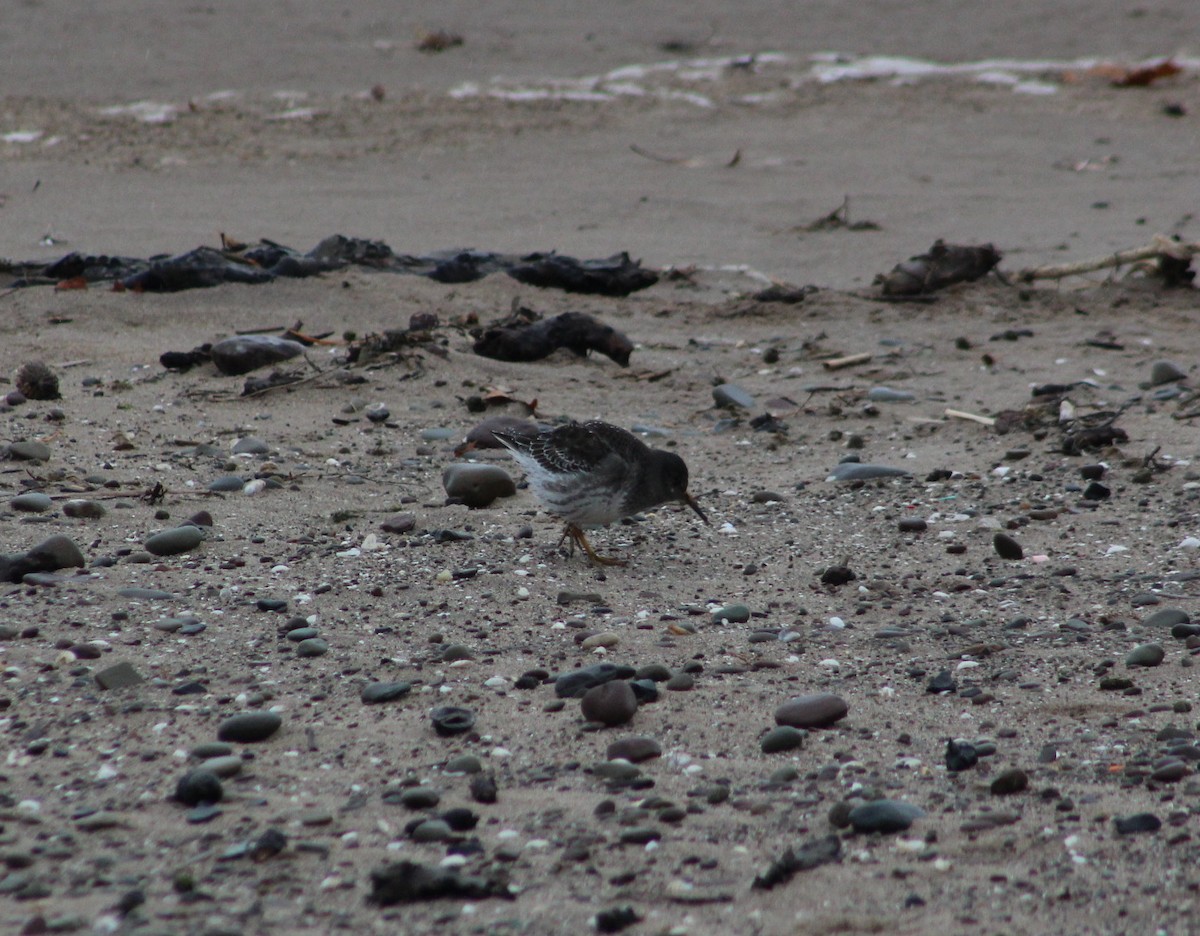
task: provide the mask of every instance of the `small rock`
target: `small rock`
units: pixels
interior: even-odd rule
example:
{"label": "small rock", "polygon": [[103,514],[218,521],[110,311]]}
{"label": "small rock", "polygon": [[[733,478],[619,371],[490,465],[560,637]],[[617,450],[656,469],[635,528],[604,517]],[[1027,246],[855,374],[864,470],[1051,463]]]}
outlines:
{"label": "small rock", "polygon": [[187,773],[180,778],[177,784],[174,797],[179,802],[188,806],[194,806],[204,803],[210,804],[220,802],[223,797],[223,788],[219,777],[213,772],[203,769],[196,769]]}
{"label": "small rock", "polygon": [[495,465],[467,463],[453,463],[444,469],[442,479],[447,495],[471,508],[482,508],[488,506],[500,497],[507,497],[515,495],[516,491],[515,483],[504,469]]}
{"label": "small rock", "polygon": [[35,440],[12,442],[7,448],[8,456],[15,460],[20,460],[42,462],[48,461],[51,456],[51,450],[46,444]]}
{"label": "small rock", "polygon": [[128,661],[122,661],[96,673],[94,677],[96,682],[102,689],[109,690],[131,687],[142,683],[146,681]]}
{"label": "small rock", "polygon": [[380,704],[396,700],[408,694],[412,687],[411,683],[400,681],[393,681],[389,682],[375,682],[364,687],[360,694],[360,699],[365,704]]}
{"label": "small rock", "polygon": [[40,492],[28,492],[12,498],[9,503],[12,509],[20,512],[41,513],[53,508],[53,501],[47,494]]}
{"label": "small rock", "polygon": [[1125,665],[1130,666],[1155,667],[1161,664],[1165,657],[1165,649],[1159,644],[1152,643],[1140,645],[1131,650],[1125,657]]}
{"label": "small rock", "polygon": [[734,384],[724,383],[713,388],[712,395],[716,406],[722,408],[737,408],[747,410],[753,410],[756,405],[755,398],[742,388]]}
{"label": "small rock", "polygon": [[266,441],[256,436],[246,436],[240,438],[235,441],[231,449],[232,453],[236,455],[252,455],[252,456],[269,454],[271,448]]}
{"label": "small rock", "polygon": [[923,532],[927,529],[928,525],[926,520],[922,518],[904,518],[898,522],[898,528],[900,532]]}
{"label": "small rock", "polygon": [[904,469],[888,466],[857,462],[840,462],[825,480],[829,482],[857,481],[884,478],[909,477],[912,473]]}
{"label": "small rock", "polygon": [[1150,381],[1151,386],[1157,386],[1187,379],[1187,373],[1177,365],[1168,361],[1158,361],[1151,366]]}
{"label": "small rock", "polygon": [[390,516],[381,523],[381,529],[386,532],[400,534],[409,532],[415,529],[416,525],[416,518],[414,514],[410,513],[398,513]]}
{"label": "small rock", "polygon": [[764,754],[780,753],[801,748],[808,733],[803,730],[787,725],[780,725],[766,733],[759,744]]}
{"label": "small rock", "polygon": [[957,684],[949,670],[942,670],[929,681],[926,687],[926,692],[932,694],[938,694],[952,692],[957,689]]}
{"label": "small rock", "polygon": [[1143,812],[1124,817],[1115,817],[1113,821],[1116,833],[1123,836],[1135,834],[1152,833],[1158,831],[1163,824],[1153,813]]}
{"label": "small rock", "polygon": [[914,820],[925,815],[924,811],[912,804],[901,801],[882,799],[861,804],[850,810],[847,819],[857,833],[866,834],[877,832],[887,834],[903,831],[909,828]]}
{"label": "small rock", "polygon": [[1029,779],[1025,771],[1018,768],[1012,768],[1002,772],[991,782],[990,789],[992,795],[999,796],[1012,795],[1028,789]]}
{"label": "small rock", "polygon": [[876,402],[909,402],[915,400],[916,396],[912,392],[894,389],[884,386],[877,386],[869,389],[866,396],[869,401]]}
{"label": "small rock", "polygon": [[635,736],[622,739],[612,742],[606,750],[606,756],[611,760],[623,759],[635,764],[661,756],[662,752],[661,744],[652,738]]}
{"label": "small rock", "polygon": [[993,538],[993,545],[996,552],[1001,558],[1014,561],[1023,559],[1024,554],[1021,545],[1014,539],[1006,534],[998,531]]}
{"label": "small rock", "polygon": [[102,519],[107,512],[103,505],[94,500],[84,499],[71,499],[64,503],[62,509],[65,516],[74,519]]}
{"label": "small rock", "polygon": [[310,637],[299,642],[296,647],[296,656],[303,658],[310,658],[322,656],[327,653],[329,649],[329,645],[323,638],[317,637]]}
{"label": "small rock", "polygon": [[848,714],[848,704],[840,697],[830,693],[816,693],[793,698],[778,707],[774,714],[775,721],[778,725],[796,728],[821,728],[833,725]]}
{"label": "small rock", "polygon": [[151,536],[144,542],[144,546],[147,551],[157,556],[164,556],[175,555],[189,552],[196,548],[205,538],[203,531],[198,526],[186,525],[177,528],[166,530]]}
{"label": "small rock", "polygon": [[714,624],[733,623],[744,623],[749,621],[751,616],[750,608],[743,604],[730,604],[712,611],[711,619]]}
{"label": "small rock", "polygon": [[633,667],[609,663],[600,663],[559,675],[555,681],[555,693],[558,698],[580,698],[591,688],[616,679],[629,679],[635,677],[636,671]]}
{"label": "small rock", "polygon": [[601,723],[609,727],[626,723],[632,719],[637,712],[638,704],[633,688],[627,680],[614,680],[589,689],[581,698],[581,712],[588,721]]}
{"label": "small rock", "polygon": [[282,717],[277,713],[269,711],[256,711],[235,715],[222,722],[218,728],[217,736],[219,740],[238,743],[254,743],[265,741],[277,732],[282,725]]}
{"label": "small rock", "polygon": [[1143,625],[1147,627],[1159,627],[1166,628],[1181,624],[1190,624],[1190,614],[1181,608],[1168,607],[1159,609],[1146,617],[1143,621]]}
{"label": "small rock", "polygon": [[978,752],[975,746],[967,741],[957,740],[948,740],[945,754],[947,769],[951,772],[960,772],[974,766],[978,761]]}

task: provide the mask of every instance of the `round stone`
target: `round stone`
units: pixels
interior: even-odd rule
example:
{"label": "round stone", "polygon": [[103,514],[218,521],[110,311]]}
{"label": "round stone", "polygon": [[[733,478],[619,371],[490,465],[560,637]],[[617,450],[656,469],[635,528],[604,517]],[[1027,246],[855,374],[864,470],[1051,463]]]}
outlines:
{"label": "round stone", "polygon": [[788,725],[780,725],[766,733],[759,744],[764,754],[780,753],[801,748],[808,732]]}
{"label": "round stone", "polygon": [[84,499],[71,499],[64,503],[62,509],[65,516],[74,519],[102,519],[107,512],[103,505],[94,500]]}
{"label": "round stone", "polygon": [[898,528],[900,532],[908,532],[917,533],[926,531],[928,525],[926,520],[922,518],[904,518],[898,522]]}
{"label": "round stone", "polygon": [[396,700],[408,694],[412,687],[411,683],[402,681],[393,681],[389,682],[375,682],[364,687],[360,694],[361,701],[365,704],[380,704]]}
{"label": "round stone", "polygon": [[32,513],[42,513],[52,508],[54,502],[47,494],[40,492],[28,492],[12,498],[9,503],[11,508],[16,511]]}
{"label": "round stone", "polygon": [[594,687],[586,692],[581,700],[581,712],[586,720],[612,727],[629,722],[637,712],[638,704],[634,691],[627,680],[616,680]]}
{"label": "round stone", "polygon": [[681,673],[673,674],[665,683],[665,688],[669,691],[691,691],[695,686],[695,678],[689,673]]}
{"label": "round stone", "polygon": [[27,559],[36,564],[40,571],[55,571],[60,569],[85,566],[84,555],[70,538],[60,533],[47,538],[28,552]]}
{"label": "round stone", "polygon": [[166,530],[151,536],[144,542],[144,546],[147,551],[157,556],[164,556],[175,555],[189,552],[197,547],[204,539],[204,533],[199,527],[189,525]]}
{"label": "round stone", "polygon": [[756,402],[753,396],[738,385],[726,383],[713,387],[712,394],[716,406],[722,408],[731,408],[749,410],[754,410]]}
{"label": "round stone", "polygon": [[296,655],[303,658],[309,658],[322,656],[327,653],[329,649],[329,645],[323,638],[317,637],[313,637],[302,640],[296,646]]}
{"label": "round stone", "polygon": [[218,802],[223,798],[223,788],[219,777],[213,772],[202,769],[196,769],[188,772],[180,778],[177,784],[174,797],[179,802],[188,806],[194,806],[204,803],[210,804]]}
{"label": "round stone", "polygon": [[8,447],[9,456],[15,460],[21,460],[43,462],[48,460],[51,456],[51,450],[46,444],[35,440],[12,442]]}
{"label": "round stone", "polygon": [[498,498],[513,496],[516,492],[515,483],[504,469],[496,465],[467,463],[454,463],[446,467],[443,472],[443,485],[448,497],[464,504],[470,508],[486,508]]}
{"label": "round stone", "polygon": [[269,454],[270,448],[268,444],[260,438],[253,436],[247,436],[237,439],[234,443],[231,450],[233,454],[248,455],[264,455]]}
{"label": "round stone", "polygon": [[634,764],[661,756],[662,752],[661,744],[653,738],[633,736],[615,741],[610,744],[605,752],[609,760],[624,760]]}
{"label": "round stone", "polygon": [[580,647],[585,651],[590,651],[599,648],[608,648],[616,646],[620,640],[619,636],[613,632],[602,632],[590,636],[581,642]]}
{"label": "round stone", "polygon": [[209,492],[228,493],[240,491],[246,482],[247,479],[237,475],[223,475],[213,480],[208,486]]}
{"label": "round stone", "polygon": [[914,820],[924,815],[924,811],[912,804],[900,801],[883,799],[865,803],[851,809],[847,817],[850,825],[861,835],[876,832],[887,834],[903,831],[909,828]]}
{"label": "round stone", "polygon": [[417,810],[432,809],[438,805],[441,797],[437,790],[430,787],[419,786],[406,789],[401,793],[398,799],[400,804],[410,809]]}
{"label": "round stone", "polygon": [[444,841],[452,837],[454,833],[450,826],[444,819],[430,819],[421,822],[412,829],[410,836],[414,841],[427,843]]}
{"label": "round stone", "polygon": [[452,759],[447,762],[444,769],[447,774],[466,774],[471,775],[478,774],[482,771],[483,767],[482,763],[479,758],[474,755],[466,754],[468,755],[460,755]]}
{"label": "round stone", "polygon": [[1190,623],[1190,614],[1183,609],[1174,607],[1167,607],[1155,611],[1144,619],[1143,624],[1148,627],[1156,627],[1169,628],[1177,625]]}
{"label": "round stone", "polygon": [[991,783],[990,790],[993,795],[999,796],[1016,794],[1027,789],[1029,784],[1029,778],[1025,771],[1018,768],[1013,768],[1001,772]]}
{"label": "round stone", "polygon": [[1155,667],[1161,664],[1165,657],[1165,650],[1160,644],[1151,643],[1137,646],[1125,655],[1125,665],[1130,666]]}
{"label": "round stone", "polygon": [[276,733],[282,725],[282,718],[279,714],[269,711],[255,711],[232,716],[219,725],[217,736],[219,740],[238,743],[254,743],[264,741]]}
{"label": "round stone", "polygon": [[848,704],[839,696],[829,693],[816,693],[793,698],[778,707],[775,713],[775,720],[778,725],[796,728],[821,728],[833,725],[848,714]]}

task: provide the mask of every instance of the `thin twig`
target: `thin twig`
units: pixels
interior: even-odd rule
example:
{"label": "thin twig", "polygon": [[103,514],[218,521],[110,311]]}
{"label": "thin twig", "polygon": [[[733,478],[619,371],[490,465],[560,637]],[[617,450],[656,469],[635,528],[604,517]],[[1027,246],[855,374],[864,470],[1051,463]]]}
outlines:
{"label": "thin twig", "polygon": [[1036,267],[1021,271],[1017,277],[1019,281],[1028,283],[1038,279],[1056,279],[1128,265],[1142,261],[1160,258],[1164,256],[1179,260],[1189,259],[1200,253],[1200,242],[1183,242],[1174,240],[1166,235],[1157,234],[1150,244],[1117,252],[1106,256],[1065,264]]}

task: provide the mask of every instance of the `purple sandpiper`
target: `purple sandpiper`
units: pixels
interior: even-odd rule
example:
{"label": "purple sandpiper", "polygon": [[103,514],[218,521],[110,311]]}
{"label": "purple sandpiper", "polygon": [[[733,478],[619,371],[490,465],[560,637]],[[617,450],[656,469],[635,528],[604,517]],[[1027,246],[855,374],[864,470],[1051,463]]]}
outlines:
{"label": "purple sandpiper", "polygon": [[675,500],[687,504],[707,523],[707,517],[687,490],[688,470],[680,455],[650,448],[626,430],[597,420],[580,424],[574,422],[529,435],[494,431],[495,438],[511,451],[517,462],[525,469],[535,495],[549,511],[563,518],[567,524],[562,539],[579,545],[591,561],[605,565],[623,565],[625,561],[598,555],[586,538],[582,528],[601,526]]}

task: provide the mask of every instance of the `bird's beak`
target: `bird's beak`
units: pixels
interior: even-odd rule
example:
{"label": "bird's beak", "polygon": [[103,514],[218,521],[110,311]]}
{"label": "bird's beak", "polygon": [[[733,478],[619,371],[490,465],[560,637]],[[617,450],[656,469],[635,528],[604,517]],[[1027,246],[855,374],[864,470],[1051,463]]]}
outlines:
{"label": "bird's beak", "polygon": [[701,519],[707,524],[709,523],[708,518],[700,507],[697,502],[691,494],[685,491],[682,496],[682,501],[692,508]]}

